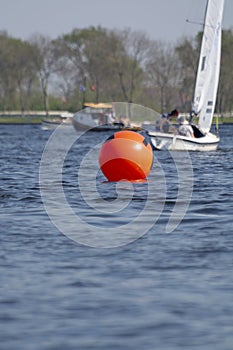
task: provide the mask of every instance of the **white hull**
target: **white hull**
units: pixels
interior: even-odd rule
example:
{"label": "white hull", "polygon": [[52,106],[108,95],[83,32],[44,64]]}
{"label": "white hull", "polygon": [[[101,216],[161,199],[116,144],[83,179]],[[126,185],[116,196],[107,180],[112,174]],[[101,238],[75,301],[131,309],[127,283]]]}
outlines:
{"label": "white hull", "polygon": [[83,122],[79,118],[79,116],[75,116],[72,121],[72,123],[76,131],[83,131],[87,130],[94,131],[110,131],[108,130],[118,131],[122,129],[123,129],[123,125],[119,124],[106,124],[98,125],[93,119],[89,124],[87,121]]}
{"label": "white hull", "polygon": [[54,121],[42,120],[41,125],[42,130],[52,130],[56,129],[59,125],[70,126],[72,126],[72,122],[71,120],[69,121]]}
{"label": "white hull", "polygon": [[72,119],[72,124],[76,131],[113,131],[128,130],[132,130],[137,131],[142,129],[141,127],[137,126],[124,126],[124,124],[120,123],[114,123],[98,124],[98,119],[94,118],[91,114],[86,114],[78,112]]}
{"label": "white hull", "polygon": [[179,135],[165,133],[157,132],[148,132],[149,137],[150,135],[152,145],[157,149],[161,150],[184,151],[214,151],[217,149],[220,139],[215,135],[211,133],[206,134],[202,137],[198,138],[187,137]]}

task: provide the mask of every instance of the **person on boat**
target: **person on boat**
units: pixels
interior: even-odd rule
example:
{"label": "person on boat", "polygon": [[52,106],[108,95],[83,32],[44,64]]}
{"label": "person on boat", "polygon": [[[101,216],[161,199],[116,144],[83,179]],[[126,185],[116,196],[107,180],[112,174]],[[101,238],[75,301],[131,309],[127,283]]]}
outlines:
{"label": "person on boat", "polygon": [[181,116],[177,119],[179,124],[178,131],[179,135],[185,136],[188,137],[194,137],[194,134],[192,126],[189,123],[184,116]]}
{"label": "person on boat", "polygon": [[106,111],[108,112],[106,112],[107,122],[109,124],[113,124],[115,122],[115,118],[114,118],[112,110],[111,112]]}
{"label": "person on boat", "polygon": [[118,117],[120,118],[115,118],[114,123],[112,124],[117,125],[118,125],[123,128],[124,126],[125,128],[125,124],[122,118],[122,116]]}
{"label": "person on boat", "polygon": [[179,116],[179,113],[177,109],[175,109],[170,112],[171,113],[166,113],[162,114],[156,122],[156,130],[165,133],[175,133],[177,130],[171,123],[172,118],[175,118]]}

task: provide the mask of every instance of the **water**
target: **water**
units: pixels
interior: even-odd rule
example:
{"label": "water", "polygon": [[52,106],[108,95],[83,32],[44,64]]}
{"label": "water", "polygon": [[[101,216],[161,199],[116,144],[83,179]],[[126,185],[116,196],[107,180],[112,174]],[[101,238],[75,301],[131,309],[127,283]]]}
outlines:
{"label": "water", "polygon": [[[0,349],[6,350],[111,349],[179,350],[183,349],[228,350],[233,349],[233,231],[232,227],[233,187],[232,175],[233,165],[233,126],[221,126],[221,143],[217,152],[203,153],[190,153],[192,169],[186,156],[173,156],[167,152],[157,152],[149,182],[129,186],[126,182],[118,185],[107,183],[100,171],[96,170],[96,153],[92,153],[91,149],[108,137],[108,133],[90,134],[80,137],[65,156],[62,180],[67,203],[73,210],[73,214],[66,211],[65,204],[63,215],[57,199],[60,195],[56,154],[62,154],[66,137],[59,136],[51,162],[55,164],[54,173],[48,163],[44,170],[49,182],[43,184],[48,206],[57,209],[52,212],[52,220],[68,232],[74,228],[73,216],[83,218],[77,224],[78,236],[72,236],[78,243],[60,232],[50,219],[44,207],[41,197],[39,179],[39,169],[43,151],[52,131],[42,131],[39,126],[9,126],[1,126],[0,135],[1,142],[0,203],[1,226],[0,277]],[[81,168],[82,181],[77,182],[78,172]],[[116,246],[111,248],[93,247],[99,245]],[[91,224],[95,228],[94,232],[87,231]],[[171,224],[171,233],[167,233],[169,220]],[[141,211],[144,215],[134,224]],[[127,225],[128,229],[123,231],[120,225]],[[111,226],[117,230],[111,233]],[[185,215],[182,220],[182,210]]]}

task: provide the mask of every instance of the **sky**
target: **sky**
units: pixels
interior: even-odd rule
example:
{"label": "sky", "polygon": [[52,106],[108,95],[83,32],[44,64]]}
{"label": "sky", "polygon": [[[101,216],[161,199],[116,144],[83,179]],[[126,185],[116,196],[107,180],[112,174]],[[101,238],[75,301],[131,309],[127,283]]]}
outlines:
{"label": "sky", "polygon": [[[13,37],[28,40],[33,34],[38,33],[54,38],[64,34],[69,33],[75,28],[86,28],[90,26],[99,26],[109,29],[124,29],[129,28],[135,31],[144,31],[151,39],[171,42],[176,42],[184,36],[195,36],[203,27],[196,22],[202,22],[205,8],[206,0],[0,0],[0,30],[5,30]],[[233,29],[233,0],[225,0],[223,23],[223,29]],[[187,23],[187,19],[192,22],[197,23]]]}

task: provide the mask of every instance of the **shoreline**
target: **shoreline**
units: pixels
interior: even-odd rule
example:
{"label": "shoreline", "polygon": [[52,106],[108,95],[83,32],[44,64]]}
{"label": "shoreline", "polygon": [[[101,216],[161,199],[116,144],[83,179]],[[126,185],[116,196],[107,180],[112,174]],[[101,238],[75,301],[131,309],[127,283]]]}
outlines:
{"label": "shoreline", "polygon": [[[33,112],[25,113],[25,115],[19,114],[21,113],[17,111],[13,111],[11,112],[0,112],[0,125],[24,125],[28,124],[29,125],[31,124],[40,125],[45,117],[50,120],[54,120],[54,118],[62,118],[63,115],[69,113],[65,111],[50,111],[48,116],[47,116],[41,111],[37,111]],[[213,124],[214,125],[218,124],[219,125],[228,125],[233,124],[233,116],[229,115],[226,116],[219,116],[217,121],[217,116],[214,116],[212,125]],[[145,126],[147,124],[151,126],[155,125],[154,121],[146,120],[148,121],[137,121],[137,123],[141,123],[140,124]],[[134,123],[133,118],[130,123]]]}

